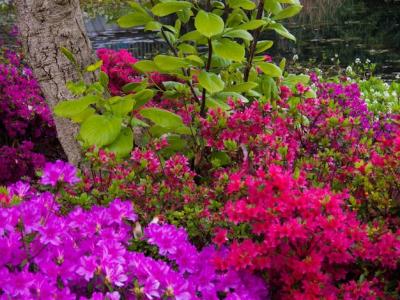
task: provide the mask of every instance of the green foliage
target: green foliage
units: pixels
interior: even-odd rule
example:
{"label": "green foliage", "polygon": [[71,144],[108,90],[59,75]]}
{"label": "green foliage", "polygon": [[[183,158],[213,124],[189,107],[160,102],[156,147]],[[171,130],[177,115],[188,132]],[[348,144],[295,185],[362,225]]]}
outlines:
{"label": "green foliage", "polygon": [[[79,138],[84,146],[96,146],[116,153],[118,157],[127,156],[136,143],[143,144],[155,137],[164,136],[177,144],[169,148],[183,150],[191,157],[200,157],[199,164],[204,156],[201,138],[197,134],[200,129],[199,116],[206,117],[208,108],[218,108],[227,111],[231,108],[226,102],[228,97],[248,102],[258,99],[264,102],[272,101],[278,94],[278,85],[283,75],[284,63],[277,65],[271,62],[263,62],[262,54],[273,46],[273,40],[257,40],[262,31],[273,31],[289,39],[295,39],[280,21],[296,15],[302,8],[298,0],[271,0],[258,3],[248,0],[231,0],[207,3],[175,0],[145,2],[130,2],[129,7],[117,22],[123,28],[143,26],[145,31],[152,31],[165,41],[169,48],[168,53],[162,53],[149,60],[139,61],[133,65],[134,69],[142,74],[142,81],[129,83],[122,88],[123,94],[111,98],[107,90],[109,77],[98,69],[103,65],[101,60],[79,72],[94,72],[98,77],[98,81],[90,84],[83,81],[83,77],[78,82],[68,83],[68,88],[76,99],[60,102],[55,109],[56,115],[68,118],[81,125]],[[180,116],[172,112],[153,107],[142,108],[156,95],[169,99],[175,99],[188,105],[193,105],[195,110],[190,124],[185,124]],[[163,82],[161,87],[154,84],[150,77],[153,72],[158,72],[176,79]],[[223,153],[214,153],[206,159],[213,165],[218,166],[226,163]],[[133,127],[142,127],[144,134],[142,140],[134,140]],[[60,49],[72,63],[77,64],[73,54],[65,48]]]}

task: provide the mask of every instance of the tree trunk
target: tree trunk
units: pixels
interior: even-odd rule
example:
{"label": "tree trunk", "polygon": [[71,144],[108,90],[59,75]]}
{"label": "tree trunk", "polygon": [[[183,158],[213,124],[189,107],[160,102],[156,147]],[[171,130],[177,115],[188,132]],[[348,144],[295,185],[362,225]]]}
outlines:
{"label": "tree trunk", "polygon": [[[74,65],[60,52],[60,47],[65,47],[75,55],[78,64],[81,68],[94,62],[90,42],[86,34],[81,10],[79,4],[79,0],[14,0],[17,11],[17,20],[27,60],[33,72],[41,87],[44,96],[51,110],[60,100],[73,99],[66,86],[67,81],[79,79],[79,73]],[[66,119],[54,116],[58,138],[70,162],[76,165],[80,163],[82,154],[80,146],[76,139],[78,126]]]}

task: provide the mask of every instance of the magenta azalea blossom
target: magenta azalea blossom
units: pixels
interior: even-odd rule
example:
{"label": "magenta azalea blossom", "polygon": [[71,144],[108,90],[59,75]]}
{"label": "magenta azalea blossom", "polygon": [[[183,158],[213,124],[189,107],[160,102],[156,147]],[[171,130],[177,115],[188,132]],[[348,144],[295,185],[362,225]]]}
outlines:
{"label": "magenta azalea blossom", "polygon": [[68,163],[58,160],[54,163],[46,163],[41,180],[41,184],[46,185],[56,186],[57,183],[67,183],[72,185],[80,181],[76,174],[78,170],[74,166]]}

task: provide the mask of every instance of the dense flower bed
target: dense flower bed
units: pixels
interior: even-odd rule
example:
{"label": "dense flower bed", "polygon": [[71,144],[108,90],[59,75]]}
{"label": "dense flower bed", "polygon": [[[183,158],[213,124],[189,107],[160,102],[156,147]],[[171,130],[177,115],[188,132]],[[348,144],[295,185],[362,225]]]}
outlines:
{"label": "dense flower bed", "polygon": [[[211,108],[206,117],[200,117],[194,105],[156,95],[148,104],[173,111],[182,117],[186,125],[198,121],[198,135],[204,142],[203,158],[197,158],[174,147],[174,141],[165,136],[149,140],[143,147],[139,140],[129,159],[118,161],[113,154],[93,149],[86,154],[90,170],[83,170],[79,176],[73,167],[60,161],[45,165],[40,183],[29,185],[22,183],[15,184],[0,192],[1,212],[0,231],[5,255],[0,258],[0,296],[27,298],[54,297],[75,299],[76,295],[92,299],[158,299],[163,297],[185,299],[397,299],[399,291],[400,232],[399,228],[400,196],[400,117],[390,112],[379,115],[368,109],[357,84],[345,77],[332,84],[312,73],[310,82],[293,85],[283,83],[279,88],[279,97],[270,101],[245,103],[228,99],[229,109]],[[109,88],[113,95],[124,95],[124,85],[140,80],[139,74],[129,66],[137,60],[124,51],[100,50],[99,55],[103,61],[102,70],[110,76]],[[162,81],[177,80],[154,72],[149,78],[162,90]],[[315,97],[306,92],[315,91]]]}
{"label": "dense flower bed", "polygon": [[[58,143],[56,137],[53,120],[49,109],[42,96],[37,82],[33,77],[31,70],[22,63],[20,55],[13,51],[4,48],[0,48],[0,161],[0,184],[12,183],[24,176],[33,177],[36,169],[43,167],[46,158],[63,157]],[[13,173],[8,171],[13,169]]]}

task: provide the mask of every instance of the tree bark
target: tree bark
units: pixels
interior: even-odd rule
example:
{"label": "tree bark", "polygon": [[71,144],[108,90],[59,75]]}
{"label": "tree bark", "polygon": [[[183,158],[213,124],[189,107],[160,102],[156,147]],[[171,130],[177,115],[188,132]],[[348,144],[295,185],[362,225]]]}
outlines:
{"label": "tree bark", "polygon": [[[73,98],[71,94],[66,87],[66,83],[71,80],[79,80],[79,73],[75,66],[62,54],[59,47],[65,47],[75,55],[78,65],[82,68],[94,62],[90,41],[86,33],[81,10],[79,4],[79,0],[14,0],[17,11],[17,20],[27,60],[33,72],[41,87],[44,96],[51,110],[59,101]],[[78,131],[78,126],[66,119],[54,116],[58,138],[70,162],[76,165],[80,163],[82,156],[81,148],[76,139]],[[91,80],[94,78],[86,78]]]}

